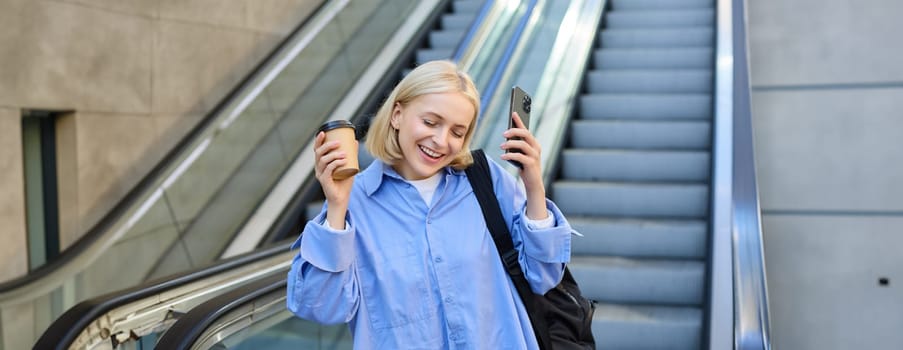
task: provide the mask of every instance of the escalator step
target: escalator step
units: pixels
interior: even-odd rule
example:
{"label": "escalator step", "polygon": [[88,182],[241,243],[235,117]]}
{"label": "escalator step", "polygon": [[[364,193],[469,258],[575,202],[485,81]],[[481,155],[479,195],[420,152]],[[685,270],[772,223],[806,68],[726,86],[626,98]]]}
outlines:
{"label": "escalator step", "polygon": [[707,149],[710,145],[710,122],[706,121],[637,121],[615,120],[574,120],[570,126],[571,138],[570,142],[572,147],[579,148],[590,148],[640,149],[655,150],[667,149],[678,150],[700,150]]}
{"label": "escalator step", "polygon": [[708,183],[667,184],[607,182],[567,181],[556,181],[553,185],[554,199],[564,214],[571,215],[617,216],[648,218],[703,218],[707,216],[709,192]]}
{"label": "escalator step", "polygon": [[433,31],[429,33],[429,41],[432,48],[437,49],[455,49],[465,34],[465,30],[461,29],[462,30],[449,30]]}
{"label": "escalator step", "polygon": [[451,58],[454,53],[454,48],[440,48],[438,49],[423,49],[417,50],[417,63],[423,63],[434,60],[438,60],[447,59]]}
{"label": "escalator step", "polygon": [[715,0],[612,0],[612,9],[617,11],[624,10],[645,10],[652,9],[656,10],[673,9],[707,8],[714,7]]}
{"label": "escalator step", "polygon": [[593,55],[594,66],[598,69],[705,69],[710,70],[713,64],[714,56],[714,50],[710,48],[652,48],[642,49],[620,48],[607,48],[596,50]]}
{"label": "escalator step", "polygon": [[572,227],[584,236],[572,238],[572,256],[587,255],[613,255],[629,257],[643,257],[689,259],[702,259],[706,256],[707,240],[707,222],[702,220],[672,220],[650,219],[615,218],[572,216],[567,219]]}
{"label": "escalator step", "polygon": [[582,119],[649,119],[664,120],[711,119],[712,109],[712,98],[710,94],[593,94],[580,96],[579,112]]}
{"label": "escalator step", "polygon": [[612,11],[606,17],[606,28],[611,29],[640,29],[694,27],[712,26],[715,19],[714,9],[691,9],[689,10],[649,11]]}
{"label": "escalator step", "polygon": [[702,348],[702,309],[689,307],[638,305],[624,305],[604,303],[597,303],[593,321],[593,332],[597,340],[604,339],[605,348],[614,349],[660,349],[683,350],[697,350]]}
{"label": "escalator step", "polygon": [[674,181],[679,182],[701,182],[708,181],[710,172],[709,151],[672,151],[618,150],[568,149],[563,151],[561,159],[562,165],[562,179],[588,181],[598,180],[607,181],[654,182]]}
{"label": "escalator step", "polygon": [[701,69],[683,69],[665,70],[657,69],[655,70],[605,70],[589,72],[586,76],[587,89],[588,93],[603,93],[607,92],[624,93],[711,93],[713,82],[711,70]]}
{"label": "escalator step", "polygon": [[696,306],[702,304],[705,269],[705,263],[697,260],[661,260],[595,256],[574,256],[568,264],[570,270],[581,289],[581,293],[587,298],[603,302],[680,305]]}
{"label": "escalator step", "polygon": [[447,30],[451,30],[455,29],[460,30],[465,30],[469,29],[475,18],[473,14],[468,13],[464,14],[459,14],[447,14],[442,16],[441,23],[442,28]]}
{"label": "escalator step", "polygon": [[714,42],[714,33],[712,28],[706,27],[672,29],[627,29],[623,30],[607,29],[603,30],[598,38],[600,47],[605,48],[656,48],[679,47],[711,47]]}
{"label": "escalator step", "polygon": [[452,5],[453,11],[455,13],[475,13],[479,12],[485,1],[483,0],[455,0]]}

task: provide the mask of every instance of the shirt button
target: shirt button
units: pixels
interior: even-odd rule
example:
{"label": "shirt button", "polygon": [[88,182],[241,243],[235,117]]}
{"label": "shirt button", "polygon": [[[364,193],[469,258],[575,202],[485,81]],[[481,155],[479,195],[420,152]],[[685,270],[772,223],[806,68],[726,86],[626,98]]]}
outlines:
{"label": "shirt button", "polygon": [[441,263],[443,259],[440,257],[436,257],[434,261],[437,263]]}
{"label": "shirt button", "polygon": [[453,301],[454,300],[450,297],[446,297],[445,300],[446,303],[451,304]]}

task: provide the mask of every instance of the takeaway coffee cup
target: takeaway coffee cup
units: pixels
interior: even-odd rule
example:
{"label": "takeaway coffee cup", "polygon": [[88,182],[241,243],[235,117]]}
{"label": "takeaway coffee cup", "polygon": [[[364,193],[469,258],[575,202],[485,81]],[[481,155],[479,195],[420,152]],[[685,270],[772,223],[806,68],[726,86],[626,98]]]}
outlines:
{"label": "takeaway coffee cup", "polygon": [[353,176],[359,172],[358,153],[358,149],[355,140],[355,127],[350,121],[344,120],[335,120],[324,123],[320,128],[318,132],[325,132],[325,142],[336,141],[340,142],[339,150],[344,151],[346,155],[347,164],[333,171],[333,178],[336,180],[343,180]]}

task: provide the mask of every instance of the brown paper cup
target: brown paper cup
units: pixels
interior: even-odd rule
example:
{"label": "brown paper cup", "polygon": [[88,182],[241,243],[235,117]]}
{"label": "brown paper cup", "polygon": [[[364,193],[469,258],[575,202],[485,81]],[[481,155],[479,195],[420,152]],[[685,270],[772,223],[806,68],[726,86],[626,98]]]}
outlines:
{"label": "brown paper cup", "polygon": [[345,166],[336,169],[332,175],[334,180],[343,180],[353,176],[359,172],[358,153],[358,149],[355,140],[355,130],[354,126],[350,121],[344,120],[335,120],[324,123],[320,128],[318,132],[325,132],[326,142],[328,142],[336,140],[340,142],[340,150],[346,152],[346,158],[347,162]]}

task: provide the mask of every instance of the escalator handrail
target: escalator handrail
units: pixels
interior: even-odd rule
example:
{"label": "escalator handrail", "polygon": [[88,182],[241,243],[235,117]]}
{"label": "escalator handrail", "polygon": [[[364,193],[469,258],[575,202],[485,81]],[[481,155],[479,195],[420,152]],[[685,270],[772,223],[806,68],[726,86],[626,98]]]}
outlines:
{"label": "escalator handrail", "polygon": [[498,64],[494,70],[481,97],[480,105],[483,110],[478,113],[478,119],[476,125],[480,125],[480,120],[490,103],[490,100],[502,79],[507,67],[524,32],[530,19],[538,0],[529,0],[527,7],[525,12],[518,22],[512,37],[505,47],[504,52]]}
{"label": "escalator handrail", "polygon": [[167,349],[172,350],[191,349],[193,344],[197,341],[207,328],[213,324],[218,319],[232,310],[255,300],[260,297],[279,290],[285,290],[287,281],[285,274],[271,276],[251,284],[245,285],[213,298],[197,306],[183,316],[161,337],[154,349]]}
{"label": "escalator handrail", "polygon": [[[546,74],[540,82],[534,100],[544,101],[536,129],[535,135],[540,144],[546,145],[543,151],[543,181],[546,188],[552,188],[552,183],[556,178],[559,159],[564,146],[568,126],[572,118],[577,98],[584,83],[585,74],[581,74],[578,80],[566,86],[568,76],[561,69],[570,69],[574,72],[585,72],[592,59],[593,47],[600,33],[598,29],[610,1],[604,0],[598,1],[586,1],[581,5],[570,8],[565,18],[566,22],[574,16],[579,17],[572,23],[583,28],[592,28],[596,31],[587,41],[580,29],[571,31],[571,36],[566,44],[559,44],[559,40],[563,39],[561,31],[552,50],[549,61],[556,65],[552,74]],[[547,123],[557,123],[557,125],[547,125]]]}
{"label": "escalator handrail", "polygon": [[[565,134],[576,104],[576,98],[583,84],[584,72],[591,61],[593,44],[599,32],[597,29],[608,4],[606,0],[589,0],[585,1],[573,0],[570,5],[563,19],[545,66],[542,67],[542,77],[533,96],[534,106],[534,112],[530,127],[535,128],[534,135],[542,147],[542,178],[547,189],[551,188],[551,183],[555,179],[558,160],[564,141]],[[508,118],[497,111],[501,108],[507,114],[508,100],[497,94],[484,111],[491,118]],[[499,84],[510,81],[509,76],[519,68],[509,64],[500,75]],[[512,58],[514,62],[519,62],[520,51],[526,47],[530,38],[523,38],[515,49]],[[518,177],[516,168],[509,167],[509,172]],[[484,120],[487,125],[499,123],[498,121]],[[507,91],[495,92],[507,95]],[[546,5],[537,3],[537,8]],[[532,70],[540,67],[525,67]]]}
{"label": "escalator handrail", "polygon": [[284,243],[218,262],[214,265],[195,269],[172,276],[150,281],[141,285],[103,295],[80,302],[65,312],[44,331],[35,344],[34,349],[67,349],[90,324],[111,310],[149,298],[154,296],[203,279],[230,271],[258,261],[277,256],[289,250],[290,243]]}
{"label": "escalator handrail", "polygon": [[733,126],[734,140],[733,163],[733,225],[732,229],[734,258],[735,310],[735,343],[737,349],[748,350],[767,350],[771,349],[769,310],[760,205],[756,178],[752,124],[749,71],[746,0],[733,0],[732,16],[733,22],[733,102],[734,122]]}
{"label": "escalator handrail", "polygon": [[452,57],[452,61],[457,62],[461,62],[465,55],[472,56],[472,54],[469,54],[468,49],[472,47],[471,43],[477,36],[478,32],[483,31],[485,27],[478,24],[483,23],[486,17],[495,4],[495,0],[488,0],[490,1],[485,1],[477,16],[473,21],[465,35],[457,46]]}
{"label": "escalator handrail", "polygon": [[712,204],[711,282],[708,324],[709,348],[728,348],[747,350],[767,350],[771,349],[768,302],[759,199],[756,178],[752,132],[746,10],[746,0],[717,0],[717,15],[716,79],[713,159]]}
{"label": "escalator handrail", "polygon": [[30,272],[26,275],[0,284],[0,304],[15,303],[24,297],[38,293],[45,293],[60,285],[68,271],[74,269],[74,265],[88,265],[92,259],[88,255],[92,252],[96,255],[117,238],[113,231],[121,231],[123,227],[137,220],[135,214],[149,207],[148,203],[158,195],[161,186],[190,159],[192,153],[205,137],[219,127],[221,120],[232,117],[222,113],[230,107],[233,101],[255,88],[247,86],[254,82],[262,84],[261,78],[269,73],[270,69],[280,61],[286,61],[285,52],[298,51],[310,42],[302,42],[300,47],[285,47],[306,29],[317,23],[312,23],[321,11],[343,7],[345,2],[333,2],[323,1],[289,34],[247,75],[184,137],[159,161],[155,167],[138,182],[113,208],[79,239],[71,246],[63,251],[57,259]]}

